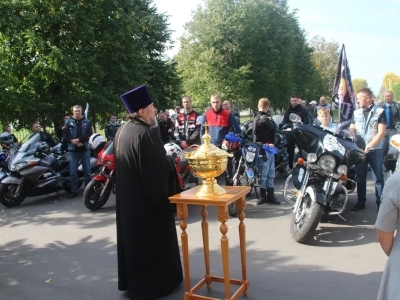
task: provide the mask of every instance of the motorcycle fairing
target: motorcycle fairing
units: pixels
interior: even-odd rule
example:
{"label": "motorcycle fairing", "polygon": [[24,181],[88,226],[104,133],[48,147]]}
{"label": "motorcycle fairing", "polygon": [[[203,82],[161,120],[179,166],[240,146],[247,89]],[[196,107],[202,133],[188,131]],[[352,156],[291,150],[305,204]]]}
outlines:
{"label": "motorcycle fairing", "polygon": [[297,190],[300,190],[303,183],[303,181],[305,177],[306,167],[303,165],[298,165],[298,164],[293,168],[292,175],[292,180],[294,185]]}
{"label": "motorcycle fairing", "polygon": [[22,178],[19,178],[12,175],[9,175],[9,176],[3,179],[1,183],[4,184],[16,184],[18,185],[22,184],[23,180]]}
{"label": "motorcycle fairing", "polygon": [[246,168],[245,171],[248,178],[249,179],[255,178],[254,177],[254,172],[253,168],[249,167],[250,168]]}

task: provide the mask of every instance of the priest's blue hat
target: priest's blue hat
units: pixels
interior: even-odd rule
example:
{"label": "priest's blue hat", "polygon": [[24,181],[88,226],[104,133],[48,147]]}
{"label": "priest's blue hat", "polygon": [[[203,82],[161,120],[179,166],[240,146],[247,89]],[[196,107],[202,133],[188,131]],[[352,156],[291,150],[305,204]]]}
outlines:
{"label": "priest's blue hat", "polygon": [[141,85],[141,86],[135,88],[121,95],[120,97],[126,108],[129,113],[132,113],[137,112],[141,109],[146,107],[153,102],[145,85]]}

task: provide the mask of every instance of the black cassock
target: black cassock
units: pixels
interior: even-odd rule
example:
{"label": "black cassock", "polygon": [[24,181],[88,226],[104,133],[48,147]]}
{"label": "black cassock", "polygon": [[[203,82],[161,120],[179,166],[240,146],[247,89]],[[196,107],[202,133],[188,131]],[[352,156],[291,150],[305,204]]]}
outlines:
{"label": "black cassock", "polygon": [[174,216],[175,206],[169,202],[168,196],[179,192],[179,186],[174,167],[166,156],[164,148],[159,138],[150,128],[148,124],[138,119],[136,119],[127,123],[118,130],[115,139],[116,175],[116,208],[117,230],[118,270],[118,290],[127,291],[130,299],[155,299],[167,295],[177,288],[183,279],[179,249]]}

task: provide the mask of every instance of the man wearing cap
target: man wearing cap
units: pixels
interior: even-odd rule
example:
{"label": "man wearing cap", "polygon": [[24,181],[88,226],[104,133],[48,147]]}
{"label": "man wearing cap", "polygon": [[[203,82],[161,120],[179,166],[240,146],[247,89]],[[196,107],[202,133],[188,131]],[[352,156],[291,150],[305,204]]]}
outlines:
{"label": "man wearing cap", "polygon": [[317,108],[316,110],[317,102],[314,100],[310,102],[308,107],[310,111],[312,118],[313,121],[316,117],[317,119]]}
{"label": "man wearing cap", "polygon": [[143,85],[120,96],[130,115],[129,122],[120,127],[115,137],[116,181],[116,210],[117,232],[118,276],[118,288],[122,291],[128,291],[129,299],[154,299],[166,296],[175,290],[183,280],[182,270],[174,216],[175,206],[169,202],[168,196],[180,192],[176,172],[174,165],[167,156],[161,141],[151,127],[156,126],[156,110],[145,86]]}

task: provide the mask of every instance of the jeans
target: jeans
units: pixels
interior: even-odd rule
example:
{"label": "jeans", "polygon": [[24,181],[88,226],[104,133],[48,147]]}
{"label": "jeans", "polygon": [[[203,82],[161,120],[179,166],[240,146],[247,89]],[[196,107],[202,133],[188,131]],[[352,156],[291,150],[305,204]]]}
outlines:
{"label": "jeans", "polygon": [[274,188],[275,168],[275,158],[274,154],[270,154],[266,151],[266,156],[267,160],[265,161],[263,156],[261,155],[259,158],[257,166],[258,167],[258,171],[260,175],[260,188],[264,189],[273,188]]}
{"label": "jeans", "polygon": [[357,187],[358,201],[364,203],[366,202],[366,187],[367,167],[369,163],[372,171],[372,175],[375,182],[375,189],[376,203],[379,205],[384,185],[383,164],[383,149],[377,149],[369,151],[364,162],[360,164],[356,165],[357,183]]}
{"label": "jeans", "polygon": [[83,167],[84,173],[84,179],[85,185],[89,184],[89,183],[92,179],[91,175],[90,160],[90,152],[91,151],[88,150],[84,151],[70,151],[69,154],[70,177],[71,188],[71,192],[73,193],[77,193],[78,191],[78,169],[79,163],[81,163]]}

